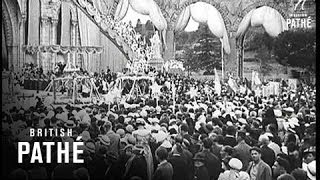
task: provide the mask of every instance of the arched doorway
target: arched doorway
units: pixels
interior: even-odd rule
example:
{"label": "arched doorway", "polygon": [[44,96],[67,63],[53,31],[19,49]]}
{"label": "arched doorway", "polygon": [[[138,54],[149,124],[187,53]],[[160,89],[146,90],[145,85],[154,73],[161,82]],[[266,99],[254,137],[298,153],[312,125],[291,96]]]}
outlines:
{"label": "arched doorway", "polygon": [[244,73],[244,67],[243,63],[244,59],[244,45],[246,36],[246,32],[247,34],[249,28],[254,27],[263,27],[265,33],[269,35],[270,36],[275,37],[279,35],[282,31],[288,30],[287,24],[285,20],[285,13],[282,11],[277,10],[276,7],[263,5],[264,6],[258,6],[248,11],[247,12],[239,24],[238,27],[236,35],[236,42],[238,67],[237,70],[239,78],[243,79]]}

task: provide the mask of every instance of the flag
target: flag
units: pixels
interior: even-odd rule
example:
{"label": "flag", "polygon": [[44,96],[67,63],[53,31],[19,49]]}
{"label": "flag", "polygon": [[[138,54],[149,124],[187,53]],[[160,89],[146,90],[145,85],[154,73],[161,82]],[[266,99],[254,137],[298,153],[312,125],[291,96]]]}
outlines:
{"label": "flag", "polygon": [[259,96],[260,96],[262,92],[261,87],[262,84],[258,76],[258,72],[252,71],[252,80],[251,85],[252,91],[255,91],[255,94]]}
{"label": "flag", "polygon": [[221,88],[220,79],[216,70],[216,68],[214,68],[215,78],[215,85],[214,89],[215,87],[215,91],[220,97],[221,93]]}
{"label": "flag", "polygon": [[233,79],[230,77],[229,76],[228,84],[233,91],[236,92],[240,89],[239,88],[237,84],[234,79]]}
{"label": "flag", "polygon": [[262,84],[259,78],[259,73],[254,71],[252,71],[252,86],[262,85],[260,84]]}

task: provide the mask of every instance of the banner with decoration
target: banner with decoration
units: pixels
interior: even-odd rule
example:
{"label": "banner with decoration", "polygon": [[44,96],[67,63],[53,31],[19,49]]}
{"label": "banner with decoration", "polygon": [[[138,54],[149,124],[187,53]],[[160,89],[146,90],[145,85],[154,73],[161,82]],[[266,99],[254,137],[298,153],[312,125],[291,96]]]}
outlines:
{"label": "banner with decoration", "polygon": [[69,46],[51,45],[47,45],[49,46],[43,45],[25,45],[24,47],[26,52],[33,54],[41,52],[43,53],[47,52],[54,53],[60,53],[64,54],[71,53],[90,54],[98,54],[102,53],[103,49],[102,47],[96,46]]}

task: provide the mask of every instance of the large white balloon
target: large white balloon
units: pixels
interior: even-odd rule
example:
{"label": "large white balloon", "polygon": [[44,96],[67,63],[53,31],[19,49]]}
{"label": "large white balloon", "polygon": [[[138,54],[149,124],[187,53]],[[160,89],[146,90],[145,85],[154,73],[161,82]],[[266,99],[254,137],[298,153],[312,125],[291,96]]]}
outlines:
{"label": "large white balloon", "polygon": [[150,18],[152,22],[159,31],[163,30],[167,28],[167,23],[163,15],[162,14],[160,9],[158,5],[152,0],[120,0],[116,9],[116,11],[114,16],[116,21],[122,20],[125,16],[129,7],[129,5],[131,6],[133,10],[144,15],[148,15]]}
{"label": "large white balloon", "polygon": [[203,2],[198,2],[188,6],[186,9],[184,9],[178,18],[175,28],[176,31],[180,31],[184,29],[187,25],[191,16],[194,21],[201,23],[203,23],[207,24],[210,30],[215,36],[219,38],[222,43],[224,51],[228,54],[230,53],[230,46],[228,36],[224,22],[222,17],[220,13],[215,7],[210,4]]}
{"label": "large white balloon", "polygon": [[267,33],[268,34],[273,37],[277,36],[282,32],[289,29],[286,22],[282,15],[276,10],[270,7],[266,6],[263,6],[256,9],[251,10],[243,19],[241,22],[237,31],[237,37],[244,35],[250,26],[254,27],[259,26],[263,26],[263,27]]}
{"label": "large white balloon", "polygon": [[166,35],[167,23],[159,7],[154,1],[155,0],[120,0],[117,6],[116,11],[114,17],[116,21],[122,20],[124,18],[127,13],[129,6],[130,5],[134,11],[135,11],[144,15],[149,15],[150,19],[156,28],[161,32],[164,45],[165,47],[166,45]]}

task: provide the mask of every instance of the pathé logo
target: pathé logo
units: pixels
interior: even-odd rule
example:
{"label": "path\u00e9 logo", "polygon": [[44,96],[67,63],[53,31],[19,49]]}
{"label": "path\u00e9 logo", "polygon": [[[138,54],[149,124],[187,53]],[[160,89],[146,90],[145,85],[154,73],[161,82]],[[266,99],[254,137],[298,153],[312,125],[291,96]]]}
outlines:
{"label": "path\u00e9 logo", "polygon": [[[301,4],[300,9],[300,10],[304,10],[304,5],[306,1],[307,0],[298,0],[298,1],[296,4],[295,2],[294,11],[296,11],[299,5]],[[294,0],[290,0],[292,1]]]}

